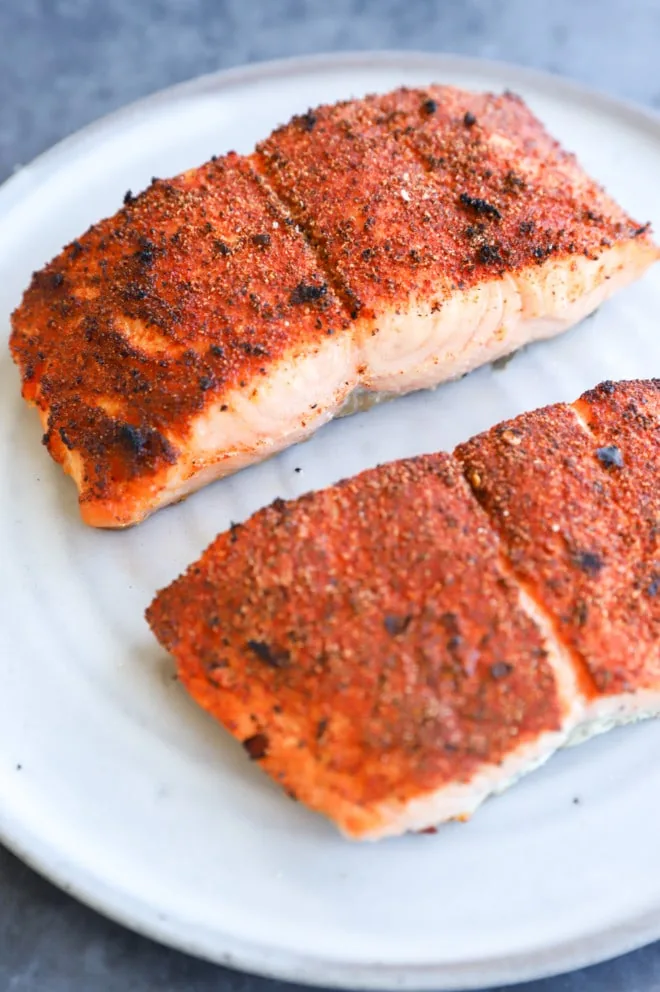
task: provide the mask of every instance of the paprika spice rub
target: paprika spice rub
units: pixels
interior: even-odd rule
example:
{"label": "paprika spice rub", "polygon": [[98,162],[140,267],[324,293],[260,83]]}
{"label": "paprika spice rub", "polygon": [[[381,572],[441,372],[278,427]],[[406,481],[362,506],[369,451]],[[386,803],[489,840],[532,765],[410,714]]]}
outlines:
{"label": "paprika spice rub", "polygon": [[[660,498],[652,469],[660,460],[660,381],[603,384],[572,405],[558,404],[500,425],[446,454],[429,455],[385,465],[293,502],[277,501],[218,538],[186,574],[158,594],[146,613],[153,632],[178,663],[179,679],[195,699],[243,743],[248,754],[290,794],[332,819],[349,837],[370,839],[431,828],[448,819],[468,817],[488,795],[501,791],[567,743],[574,743],[619,723],[660,713]],[[617,446],[622,464],[605,462],[598,455],[603,446]]]}
{"label": "paprika spice rub", "polygon": [[572,326],[617,289],[636,279],[659,256],[647,226],[627,216],[550,136],[517,96],[468,93],[451,87],[431,86],[318,107],[276,130],[250,157],[227,154],[171,180],[156,179],[139,196],[129,191],[118,214],[91,227],[35,276],[12,320],[11,351],[22,372],[23,396],[40,411],[47,450],[77,482],[83,519],[94,526],[124,527],[203,485],[301,440],[335,415],[352,412],[386,396],[431,387]]}

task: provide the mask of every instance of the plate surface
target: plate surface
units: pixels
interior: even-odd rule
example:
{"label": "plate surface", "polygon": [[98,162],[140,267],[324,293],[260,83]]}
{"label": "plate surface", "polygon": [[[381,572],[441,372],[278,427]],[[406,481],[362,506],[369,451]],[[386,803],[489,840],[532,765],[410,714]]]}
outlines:
{"label": "plate surface", "polygon": [[[501,371],[486,368],[433,393],[412,396],[326,427],[313,440],[204,491],[127,533],[93,532],[79,523],[74,487],[41,449],[38,419],[19,399],[19,379],[3,344],[0,360],[0,838],[52,880],[107,914],[155,938],[216,961],[273,976],[354,987],[471,988],[554,973],[617,954],[660,936],[660,723],[622,730],[556,757],[547,767],[483,809],[469,825],[450,825],[438,834],[362,846],[342,841],[329,824],[284,797],[246,758],[241,748],[187,699],[142,618],[154,590],[166,584],[222,529],[278,496],[290,497],[391,458],[449,447],[505,417],[547,402],[573,398],[602,379],[660,374],[660,266],[569,334],[519,354]],[[510,67],[444,56],[383,54],[298,60],[218,74],[165,92],[95,124],[37,160],[0,189],[0,337],[7,338],[9,316],[31,274],[88,225],[117,209],[126,188],[141,189],[154,175],[168,176],[231,148],[246,152],[277,123],[315,103],[410,84],[448,82],[474,89],[515,89],[635,217],[660,224],[660,123],[647,114],[550,77]]]}

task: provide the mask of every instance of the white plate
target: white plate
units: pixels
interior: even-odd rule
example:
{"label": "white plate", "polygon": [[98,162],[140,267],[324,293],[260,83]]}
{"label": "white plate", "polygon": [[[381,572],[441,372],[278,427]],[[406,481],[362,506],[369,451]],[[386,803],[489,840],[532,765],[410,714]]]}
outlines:
{"label": "white plate", "polygon": [[[312,983],[368,987],[471,988],[552,973],[605,958],[660,936],[660,724],[629,728],[562,755],[503,797],[489,802],[469,825],[451,825],[434,837],[410,837],[369,847],[344,842],[329,824],[282,796],[219,727],[197,709],[172,679],[170,662],[155,644],[141,616],[152,595],[200,553],[216,532],[278,496],[291,496],[392,457],[447,447],[515,412],[576,395],[603,378],[660,374],[660,267],[573,332],[517,356],[503,372],[487,368],[433,394],[413,396],[323,429],[312,441],[201,493],[127,533],[94,532],[79,523],[73,486],[41,449],[37,417],[19,400],[19,380],[3,346],[0,358],[0,834],[5,843],[54,881],[112,917],[172,945],[236,967]],[[660,124],[651,116],[562,81],[515,68],[444,56],[383,54],[298,60],[210,76],[142,102],[87,129],[39,159],[0,190],[0,311],[3,333],[30,275],[87,225],[117,208],[124,193],[229,149],[247,150],[277,123],[317,102],[436,80],[479,89],[511,87],[521,92],[550,127],[639,219],[660,222]]]}

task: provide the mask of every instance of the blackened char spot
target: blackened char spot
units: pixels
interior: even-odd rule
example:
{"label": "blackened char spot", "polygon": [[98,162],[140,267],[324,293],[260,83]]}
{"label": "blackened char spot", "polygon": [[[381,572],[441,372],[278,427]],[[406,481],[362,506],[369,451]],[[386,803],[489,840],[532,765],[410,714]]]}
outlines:
{"label": "blackened char spot", "polygon": [[242,742],[244,748],[252,760],[261,760],[267,755],[269,743],[268,738],[264,733],[257,733]]}
{"label": "blackened char spot", "polygon": [[422,111],[428,115],[432,115],[436,112],[438,107],[437,102],[433,99],[429,98],[423,102],[422,107]]}
{"label": "blackened char spot", "polygon": [[319,285],[311,284],[300,282],[291,293],[290,300],[292,304],[301,304],[315,302],[323,298],[327,292],[327,285],[323,283]]}
{"label": "blackened char spot", "polygon": [[596,455],[601,464],[608,468],[622,468],[624,464],[622,453],[618,447],[613,445],[597,448]]}
{"label": "blackened char spot", "polygon": [[602,558],[596,552],[588,551],[580,551],[575,554],[574,559],[576,565],[589,576],[594,577],[598,576],[604,565]]}
{"label": "blackened char spot", "polygon": [[290,660],[289,652],[284,649],[273,646],[263,641],[255,640],[247,640],[247,648],[254,653],[258,659],[273,669],[279,669],[287,666]]}
{"label": "blackened char spot", "polygon": [[135,254],[135,255],[139,262],[146,266],[152,266],[154,259],[155,244],[147,239],[145,239],[140,249]]}
{"label": "blackened char spot", "polygon": [[311,109],[300,117],[301,125],[304,131],[311,132],[314,128],[318,119]]}
{"label": "blackened char spot", "polygon": [[660,591],[660,575],[655,574],[651,582],[647,587],[646,592],[649,597],[655,597]]}
{"label": "blackened char spot", "polygon": [[496,680],[500,680],[507,677],[513,671],[513,667],[510,663],[503,661],[499,661],[490,666],[490,672],[492,677]]}
{"label": "blackened char spot", "polygon": [[482,244],[478,250],[477,255],[480,262],[484,264],[495,264],[501,262],[501,258],[498,246],[496,245]]}
{"label": "blackened char spot", "polygon": [[135,197],[129,188],[124,195],[123,200],[124,205],[129,205],[133,203],[138,197]]}
{"label": "blackened char spot", "polygon": [[126,446],[134,455],[139,456],[143,454],[148,446],[151,432],[147,429],[142,428],[127,424],[123,424],[119,427],[118,434],[120,442]]}
{"label": "blackened char spot", "polygon": [[70,439],[65,429],[63,428],[59,428],[59,434],[62,441],[66,448],[70,450],[73,448],[73,443]]}
{"label": "blackened char spot", "polygon": [[411,619],[411,615],[409,614],[401,616],[401,615],[388,614],[384,618],[383,622],[386,630],[392,637],[405,632],[410,623]]}
{"label": "blackened char spot", "polygon": [[466,127],[471,127],[473,126],[478,122],[475,116],[471,111],[467,111],[463,118],[463,122]]}
{"label": "blackened char spot", "polygon": [[498,208],[488,202],[484,199],[477,197],[473,197],[464,192],[462,192],[459,198],[462,205],[469,208],[473,209],[476,213],[492,217],[496,219],[501,219],[501,214]]}

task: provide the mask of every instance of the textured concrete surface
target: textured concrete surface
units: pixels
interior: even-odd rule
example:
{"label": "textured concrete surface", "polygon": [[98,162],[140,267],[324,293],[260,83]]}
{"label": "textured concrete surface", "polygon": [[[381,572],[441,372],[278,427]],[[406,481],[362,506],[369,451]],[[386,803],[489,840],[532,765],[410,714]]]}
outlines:
{"label": "textured concrete surface", "polygon": [[[449,51],[503,59],[567,74],[610,92],[660,107],[660,0],[365,0],[0,0],[0,179],[68,133],[120,105],[172,83],[200,73],[245,62],[302,53],[352,49],[401,48]],[[109,922],[58,891],[0,848],[0,992],[209,992],[222,989],[251,992],[284,992],[284,986],[215,968],[160,947]],[[561,978],[519,987],[520,992],[660,992],[660,944],[614,962]]]}

